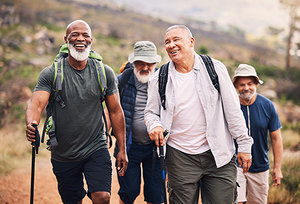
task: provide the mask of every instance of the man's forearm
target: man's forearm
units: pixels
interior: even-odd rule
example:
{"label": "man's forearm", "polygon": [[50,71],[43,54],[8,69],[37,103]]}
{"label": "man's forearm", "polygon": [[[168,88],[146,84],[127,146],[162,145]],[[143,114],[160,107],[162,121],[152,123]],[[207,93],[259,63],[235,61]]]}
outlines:
{"label": "man's forearm", "polygon": [[270,133],[271,140],[272,144],[272,148],[274,159],[274,168],[281,168],[282,153],[283,149],[282,139],[280,129],[279,129],[275,131]]}
{"label": "man's forearm", "polygon": [[119,146],[120,151],[126,151],[126,145],[125,140],[126,142],[125,131],[125,124],[124,115],[122,111],[117,111],[117,112],[109,114],[111,120],[111,124],[116,138],[118,143],[118,148]]}
{"label": "man's forearm", "polygon": [[281,141],[277,139],[278,140],[274,141],[272,139],[272,148],[274,159],[274,168],[281,168],[282,152],[282,143]]}
{"label": "man's forearm", "polygon": [[27,125],[33,121],[36,121],[38,124],[40,121],[41,114],[45,107],[49,99],[50,95],[51,94],[45,91],[37,91],[33,93],[32,97],[29,102],[28,102],[25,116],[26,124]]}
{"label": "man's forearm", "polygon": [[42,113],[42,109],[38,108],[38,106],[33,106],[35,105],[31,103],[33,102],[29,102],[28,106],[27,107],[25,117],[26,125],[27,125],[33,121],[37,121],[35,122],[39,123],[41,114]]}

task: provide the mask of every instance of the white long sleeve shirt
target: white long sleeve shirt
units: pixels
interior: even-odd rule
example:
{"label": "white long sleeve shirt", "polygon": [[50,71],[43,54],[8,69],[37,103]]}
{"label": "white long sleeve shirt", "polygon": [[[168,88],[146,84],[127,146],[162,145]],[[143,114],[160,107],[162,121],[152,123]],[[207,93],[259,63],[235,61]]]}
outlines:
{"label": "white long sleeve shirt", "polygon": [[[213,59],[214,66],[218,76],[220,87],[220,95],[213,85],[203,62],[199,55],[195,53],[195,59],[193,68],[196,73],[196,81],[200,84],[197,87],[197,92],[202,104],[206,121],[206,139],[214,157],[218,168],[227,164],[235,153],[235,148],[233,140],[235,138],[239,147],[239,152],[247,153],[251,153],[251,147],[253,143],[253,139],[247,134],[247,130],[240,106],[238,96],[232,83],[226,68],[220,61]],[[148,88],[148,99],[144,117],[148,132],[150,132],[155,127],[160,126],[166,129],[170,130],[172,125],[175,105],[174,88],[175,67],[172,61],[169,64],[169,71],[166,89],[166,110],[162,109],[158,88],[158,75],[159,71],[155,72],[149,81]]]}

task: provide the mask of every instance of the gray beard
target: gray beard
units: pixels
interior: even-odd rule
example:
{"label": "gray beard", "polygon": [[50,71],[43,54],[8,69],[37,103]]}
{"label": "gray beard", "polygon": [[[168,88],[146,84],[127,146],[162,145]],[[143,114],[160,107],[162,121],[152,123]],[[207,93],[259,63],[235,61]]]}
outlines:
{"label": "gray beard", "polygon": [[76,60],[79,61],[83,61],[87,59],[88,58],[91,46],[91,44],[88,45],[84,51],[80,52],[77,51],[73,45],[68,42],[67,45],[68,43],[68,48],[71,56]]}
{"label": "gray beard", "polygon": [[256,94],[256,90],[253,91],[253,92],[247,95],[246,95],[243,93],[239,93],[239,96],[244,100],[250,102],[250,101],[254,96]]}

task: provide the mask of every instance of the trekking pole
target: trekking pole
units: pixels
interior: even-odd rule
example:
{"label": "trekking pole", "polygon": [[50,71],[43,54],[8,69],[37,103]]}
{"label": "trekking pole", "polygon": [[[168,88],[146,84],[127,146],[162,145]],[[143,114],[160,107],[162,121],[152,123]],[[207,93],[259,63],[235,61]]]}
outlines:
{"label": "trekking pole", "polygon": [[33,204],[34,192],[34,184],[35,168],[35,155],[38,154],[38,149],[40,145],[40,137],[37,125],[36,124],[32,124],[32,125],[35,129],[35,142],[33,142],[31,143],[32,147],[32,156],[31,177],[31,183],[30,200],[30,204]]}
{"label": "trekking pole", "polygon": [[[163,145],[162,147],[159,141],[159,154],[160,162],[162,173],[162,182],[163,192],[164,204],[167,204],[166,187],[165,181],[166,179],[166,170],[165,161],[164,150]],[[166,129],[163,134],[165,138],[168,134],[168,132]]]}

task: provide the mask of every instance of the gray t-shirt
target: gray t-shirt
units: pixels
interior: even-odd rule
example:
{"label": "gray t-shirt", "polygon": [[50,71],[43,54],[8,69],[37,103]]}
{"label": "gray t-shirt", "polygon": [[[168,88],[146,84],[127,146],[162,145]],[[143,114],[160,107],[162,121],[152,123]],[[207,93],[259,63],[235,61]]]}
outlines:
{"label": "gray t-shirt", "polygon": [[147,100],[147,83],[140,83],[134,75],[135,79],[135,85],[137,90],[135,106],[133,118],[132,131],[132,137],[133,141],[138,143],[141,144],[147,144],[151,143],[151,141],[148,135],[146,127],[144,123],[144,111],[146,106]]}
{"label": "gray t-shirt", "polygon": [[[85,159],[94,152],[102,148],[107,148],[106,141],[106,137],[104,131],[104,125],[102,121],[101,94],[100,86],[98,80],[97,71],[91,59],[88,59],[86,67],[82,70],[77,70],[71,67],[66,59],[64,61],[62,90],[60,93],[67,107],[62,108],[56,103],[55,109],[56,117],[56,134],[58,145],[51,152],[52,159],[59,161],[79,161]],[[47,67],[41,72],[36,86],[34,91],[42,90],[51,93],[51,89],[54,77],[54,66],[52,65]],[[107,95],[111,95],[118,92],[116,78],[112,69],[105,64],[105,68],[107,83]]]}

